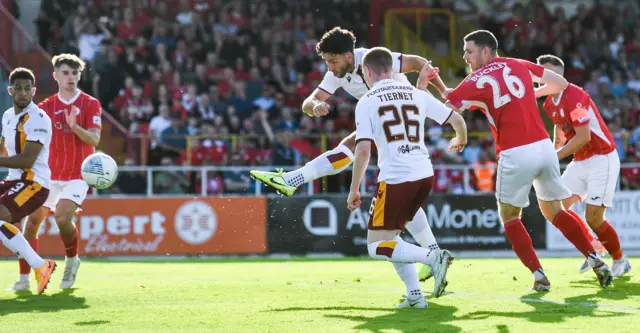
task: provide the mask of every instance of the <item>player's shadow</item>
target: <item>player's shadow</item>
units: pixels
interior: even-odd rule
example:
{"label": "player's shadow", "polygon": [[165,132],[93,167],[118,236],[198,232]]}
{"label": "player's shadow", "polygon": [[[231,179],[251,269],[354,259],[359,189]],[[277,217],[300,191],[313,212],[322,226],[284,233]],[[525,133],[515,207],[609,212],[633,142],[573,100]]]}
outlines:
{"label": "player's shadow", "polygon": [[16,297],[11,299],[0,300],[0,317],[6,315],[16,313],[60,312],[61,311],[70,310],[85,309],[89,307],[86,303],[86,299],[82,297],[76,297],[67,293],[37,295],[30,293],[21,293],[16,295]]}
{"label": "player's shadow", "polygon": [[[353,329],[376,333],[381,333],[388,330],[396,330],[404,333],[415,332],[462,332],[460,327],[452,325],[452,322],[457,319],[454,315],[458,308],[451,306],[446,306],[437,304],[430,301],[428,309],[399,309],[379,307],[342,306],[328,307],[295,307],[269,310],[275,312],[303,312],[310,311],[337,312],[325,314],[325,318],[347,319],[358,323]],[[369,311],[378,312],[383,312],[386,314],[375,316],[341,314],[346,311],[352,311],[365,312]]]}
{"label": "player's shadow", "polygon": [[[636,282],[632,282],[630,276],[623,276],[614,280],[612,285],[606,289],[602,289],[594,296],[610,300],[624,300],[636,296],[640,296],[640,283]],[[570,282],[572,287],[579,287],[592,286],[596,284],[595,279],[583,279],[585,280],[574,281]]]}
{"label": "player's shadow", "polygon": [[571,318],[583,317],[596,318],[604,318],[630,315],[631,313],[624,312],[617,309],[598,307],[596,297],[600,297],[599,292],[573,297],[566,298],[564,302],[548,301],[543,298],[549,293],[537,292],[533,292],[520,298],[520,301],[534,308],[526,312],[518,311],[514,312],[504,311],[476,311],[460,318],[462,320],[480,320],[492,317],[502,317],[524,319],[534,323],[559,323]]}
{"label": "player's shadow", "polygon": [[74,325],[79,326],[96,326],[110,323],[110,321],[106,320],[94,320],[92,321],[83,321],[75,322]]}

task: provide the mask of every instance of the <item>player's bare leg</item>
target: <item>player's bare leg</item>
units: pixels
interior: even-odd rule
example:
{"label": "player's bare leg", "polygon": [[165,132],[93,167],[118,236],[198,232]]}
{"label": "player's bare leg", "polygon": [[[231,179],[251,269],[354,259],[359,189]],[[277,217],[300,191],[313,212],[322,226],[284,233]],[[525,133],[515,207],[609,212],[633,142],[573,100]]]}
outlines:
{"label": "player's bare leg", "polygon": [[80,265],[80,260],[78,256],[78,230],[73,220],[76,210],[80,207],[74,202],[67,199],[61,199],[56,206],[55,213],[55,220],[60,232],[60,236],[65,248],[66,257],[65,262],[65,268],[62,280],[60,286],[61,289],[69,289],[75,284],[77,272]]}
{"label": "player's bare leg", "polygon": [[38,284],[37,294],[42,294],[48,285],[52,274],[57,266],[53,260],[41,258],[32,248],[22,234],[19,229],[12,224],[7,222],[12,220],[12,216],[4,205],[0,205],[0,239],[6,247],[20,257],[25,259],[34,270]]}
{"label": "player's bare leg", "polygon": [[532,289],[536,291],[548,291],[550,288],[550,283],[546,275],[543,270],[532,243],[531,237],[522,223],[521,216],[522,208],[498,201],[498,205],[500,218],[504,226],[505,235],[511,244],[514,251],[523,264],[531,271],[534,277],[534,284]]}
{"label": "player's bare leg", "polygon": [[546,201],[538,200],[541,211],[547,220],[551,221],[574,246],[585,256],[596,275],[602,288],[606,288],[611,284],[613,277],[609,268],[602,259],[595,251],[589,240],[582,229],[581,224],[585,223],[576,215],[564,209],[562,202],[558,200],[552,201]]}
{"label": "player's bare leg", "polygon": [[[39,245],[38,233],[41,224],[49,213],[49,209],[43,206],[28,216],[23,228],[22,234],[34,250],[37,254]],[[20,277],[9,290],[17,291],[30,290],[30,279],[29,281],[31,267],[25,259],[21,258],[20,257],[19,262]]]}
{"label": "player's bare leg", "polygon": [[354,156],[353,152],[355,148],[355,131],[341,141],[337,147],[320,155],[302,167],[293,171],[284,173],[267,172],[252,170],[250,173],[252,177],[277,190],[282,194],[286,196],[291,196],[299,186],[319,178],[340,173],[352,164]]}
{"label": "player's bare leg", "polygon": [[380,260],[386,260],[394,263],[394,267],[405,284],[407,291],[407,300],[399,305],[399,307],[407,307],[426,308],[427,304],[426,300],[422,294],[417,273],[413,264],[419,262],[433,267],[433,274],[435,279],[434,290],[435,297],[440,297],[446,286],[446,275],[451,254],[446,250],[435,251],[419,247],[403,241],[398,235],[400,230],[369,230],[368,235],[368,252],[371,257]]}

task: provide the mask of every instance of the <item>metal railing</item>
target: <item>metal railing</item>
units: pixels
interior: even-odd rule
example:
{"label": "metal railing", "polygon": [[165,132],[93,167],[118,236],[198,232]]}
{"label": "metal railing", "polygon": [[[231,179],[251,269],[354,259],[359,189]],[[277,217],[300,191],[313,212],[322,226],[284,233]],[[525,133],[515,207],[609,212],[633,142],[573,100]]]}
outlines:
{"label": "metal railing", "polygon": [[[145,192],[136,194],[127,194],[115,193],[109,190],[101,191],[93,191],[92,196],[158,196],[167,195],[164,193],[157,193],[154,189],[154,177],[160,173],[165,173],[183,176],[195,172],[199,177],[199,184],[200,190],[196,193],[184,193],[187,195],[193,195],[208,196],[207,186],[211,173],[239,172],[244,173],[248,176],[250,170],[254,170],[273,171],[277,168],[282,168],[285,172],[296,169],[298,167],[256,166],[249,167],[243,166],[155,166],[151,167],[145,166],[123,166],[119,168],[119,175],[129,172],[133,172],[144,173],[144,177],[146,185]],[[463,179],[465,192],[472,192],[471,177],[469,171],[474,167],[469,165],[434,165],[434,169],[455,170],[468,171],[463,173]],[[364,194],[368,193],[367,184],[375,183],[372,173],[379,169],[375,166],[369,166],[365,175],[361,187],[361,193]],[[265,186],[257,180],[251,180],[252,184],[252,190],[242,194],[246,195],[255,195],[257,196],[265,194]],[[321,182],[323,179],[316,179],[315,181],[302,185],[303,191],[302,195],[312,195],[316,193],[315,182]],[[225,193],[223,192],[219,194],[239,194],[237,193]],[[352,172],[348,169],[342,172]],[[118,181],[114,186],[118,187]]]}
{"label": "metal railing", "polygon": [[[255,170],[274,171],[275,166],[258,167],[234,166],[158,166],[151,167],[144,166],[123,166],[119,168],[119,175],[130,172],[135,172],[144,173],[144,178],[146,183],[145,188],[141,193],[131,194],[114,193],[113,191],[93,191],[92,196],[146,196],[150,197],[176,194],[157,193],[154,189],[154,177],[161,173],[169,173],[185,175],[191,173],[196,173],[199,177],[199,191],[191,193],[184,193],[184,195],[190,195],[209,196],[207,189],[210,173],[216,172],[220,173],[231,172],[239,172],[248,175],[250,170]],[[459,170],[463,171],[463,188],[465,194],[472,194],[476,193],[473,186],[471,172],[475,167],[472,165],[434,165],[434,170]],[[243,193],[225,193],[224,191],[212,195],[232,195],[236,194],[249,195],[270,195],[274,192],[265,193],[265,187],[258,180],[251,180],[251,190]],[[373,173],[379,169],[375,166],[370,166],[361,185],[361,193],[364,194],[370,192],[367,184],[372,184],[376,182]],[[313,195],[317,193],[313,182],[302,185],[303,191],[296,195]],[[636,168],[640,167],[640,163],[623,163],[621,168]],[[288,171],[295,169],[297,167],[282,167],[283,170]],[[618,182],[617,189],[620,189],[620,176]],[[562,165],[560,169],[566,168],[566,165]],[[320,182],[322,179],[318,179],[314,182]],[[351,172],[349,169],[343,172]]]}

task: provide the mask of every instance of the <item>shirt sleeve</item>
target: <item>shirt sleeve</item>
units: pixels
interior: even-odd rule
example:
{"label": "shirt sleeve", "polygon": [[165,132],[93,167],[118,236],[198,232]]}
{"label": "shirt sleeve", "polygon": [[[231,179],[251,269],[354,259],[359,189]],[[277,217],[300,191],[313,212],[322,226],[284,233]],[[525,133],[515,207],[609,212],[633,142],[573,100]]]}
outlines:
{"label": "shirt sleeve", "polygon": [[426,116],[441,125],[447,122],[451,115],[453,111],[435,97],[428,93],[421,91],[420,92],[423,97],[424,104],[423,106],[426,111]]}
{"label": "shirt sleeve", "polygon": [[402,73],[402,69],[403,55],[402,53],[392,52],[391,51],[393,62],[393,68],[394,72],[398,73]]}
{"label": "shirt sleeve", "polygon": [[91,102],[90,106],[85,114],[85,129],[102,129],[102,109],[99,101],[95,99]]}
{"label": "shirt sleeve", "polygon": [[38,107],[51,117],[52,115],[52,110],[50,110],[52,102],[51,104],[50,102],[51,98],[48,98],[38,104]]}
{"label": "shirt sleeve", "polygon": [[543,75],[545,68],[542,66],[523,59],[514,59],[517,61],[528,69],[531,75],[533,82],[539,82]]}
{"label": "shirt sleeve", "polygon": [[334,76],[332,72],[327,72],[318,87],[320,89],[330,94],[334,94],[337,89],[341,86],[339,79]]}
{"label": "shirt sleeve", "polygon": [[475,83],[470,80],[466,79],[458,85],[455,89],[448,94],[447,98],[449,103],[454,107],[460,110],[471,109],[477,109],[479,104],[482,104],[483,92],[482,90],[475,87]]}
{"label": "shirt sleeve", "polygon": [[367,99],[357,102],[355,113],[356,113],[356,142],[367,140],[374,141],[374,136],[372,122],[370,116],[371,111],[369,107],[367,107]]}
{"label": "shirt sleeve", "polygon": [[567,98],[566,106],[565,111],[568,111],[572,123],[574,127],[584,126],[589,124],[589,114],[587,110],[589,106],[590,102],[590,98],[586,92],[580,90],[568,88],[566,92],[570,94]]}
{"label": "shirt sleeve", "polygon": [[37,142],[43,145],[50,143],[51,133],[51,123],[48,117],[47,118],[43,113],[42,117],[37,115],[29,119],[25,124],[24,128],[26,136],[26,141]]}

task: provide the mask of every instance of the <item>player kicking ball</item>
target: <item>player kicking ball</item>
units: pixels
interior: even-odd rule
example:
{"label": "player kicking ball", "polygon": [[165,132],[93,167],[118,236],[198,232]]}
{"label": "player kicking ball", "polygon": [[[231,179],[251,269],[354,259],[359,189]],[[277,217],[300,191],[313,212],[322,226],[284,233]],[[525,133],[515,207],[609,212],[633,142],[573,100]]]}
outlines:
{"label": "player kicking ball", "polygon": [[380,169],[377,187],[371,204],[367,239],[369,255],[376,259],[390,261],[405,284],[407,292],[406,299],[396,307],[428,308],[428,304],[422,293],[414,263],[418,262],[430,266],[434,279],[434,296],[438,297],[443,293],[447,283],[446,277],[451,254],[448,250],[434,250],[413,245],[402,240],[398,235],[427,199],[432,187],[434,172],[423,136],[426,116],[441,124],[450,123],[455,130],[456,136],[451,142],[449,148],[460,152],[467,141],[466,125],[462,117],[448,108],[429,93],[415,89],[412,85],[393,80],[393,55],[387,48],[376,47],[366,52],[362,61],[365,81],[370,90],[361,97],[356,107],[356,145],[352,181],[347,202],[349,211],[361,206],[359,188],[368,165],[373,141],[378,149],[378,165]]}
{"label": "player kicking ball", "polygon": [[[568,83],[563,77],[541,66],[525,60],[497,56],[498,41],[490,31],[478,30],[464,36],[464,59],[473,72],[454,89],[439,90],[448,100],[447,104],[459,112],[469,109],[480,109],[486,115],[496,142],[496,150],[499,157],[497,173],[496,196],[501,221],[504,225],[504,231],[518,257],[534,276],[533,290],[545,291],[550,289],[550,283],[533,248],[532,241],[521,220],[522,208],[529,206],[529,194],[533,184],[541,212],[584,256],[595,273],[601,286],[607,289],[613,278],[610,269],[596,252],[582,229],[582,220],[576,215],[564,209],[562,202],[572,196],[570,191],[562,184],[558,156],[545,128],[537,106],[536,97],[559,93],[567,87]],[[540,82],[542,86],[534,89],[533,80]],[[426,90],[426,83],[418,87]]]}
{"label": "player kicking ball", "polygon": [[[631,265],[621,249],[619,238],[614,228],[605,218],[605,212],[608,207],[612,207],[620,170],[620,162],[614,139],[589,94],[576,85],[570,83],[565,90],[547,97],[544,104],[544,109],[555,125],[554,141],[559,161],[573,154],[573,159],[562,175],[563,184],[573,193],[571,197],[563,201],[564,208],[570,209],[576,201],[584,201],[586,205],[586,221],[613,259],[611,270],[614,277],[622,276],[631,270]],[[564,75],[564,62],[554,55],[544,55],[537,58],[537,63],[560,75]],[[590,269],[586,260],[579,272],[584,273]],[[585,228],[584,232],[594,242],[593,235]]]}
{"label": "player kicking ball", "polygon": [[23,68],[17,68],[10,73],[9,80],[11,85],[8,89],[9,94],[13,97],[13,106],[4,113],[2,119],[2,137],[0,141],[0,166],[9,168],[9,173],[5,180],[0,183],[0,239],[5,246],[33,267],[38,284],[37,293],[42,294],[48,285],[56,264],[53,260],[41,258],[30,245],[19,230],[11,223],[19,223],[21,219],[30,214],[43,205],[49,194],[51,172],[48,163],[52,127],[50,118],[39,108],[32,101],[35,91],[35,77],[29,69]]}
{"label": "player kicking ball", "polygon": [[[359,100],[370,88],[364,79],[362,66],[364,54],[369,50],[362,48],[355,48],[356,38],[351,31],[335,27],[324,34],[316,46],[316,51],[326,62],[328,70],[318,88],[303,102],[302,109],[309,116],[324,116],[328,114],[329,106],[326,102],[337,89],[341,88]],[[275,189],[280,193],[286,196],[291,196],[296,190],[301,185],[319,178],[340,173],[352,164],[355,144],[355,132],[346,138],[335,148],[322,154],[299,169],[289,172],[269,172],[254,170],[250,171],[250,176]],[[406,228],[422,247],[437,251],[439,247],[428,223],[426,214],[421,207]],[[403,72],[419,72],[428,60],[414,55],[408,55],[392,52],[393,64],[392,79],[405,84],[410,84]],[[429,266],[422,266],[419,273],[421,282],[432,277]],[[428,82],[444,85],[437,75]]]}
{"label": "player kicking ball", "polygon": [[[53,171],[51,189],[49,196],[43,206],[29,216],[23,231],[25,237],[36,251],[38,247],[38,231],[43,220],[49,215],[50,211],[54,214],[66,255],[64,275],[60,284],[60,289],[69,289],[75,284],[77,273],[80,266],[80,260],[78,256],[78,230],[72,219],[85,200],[89,186],[81,177],[81,165],[85,158],[93,153],[100,140],[101,126],[101,107],[99,101],[78,89],[78,84],[86,63],[73,54],[61,54],[53,57],[52,62],[54,68],[53,77],[58,82],[59,92],[40,103],[39,107],[53,120],[53,139],[51,145],[51,155],[48,162]],[[28,262],[20,260],[20,279],[13,285],[12,290],[23,290],[29,288],[29,274],[30,268]]]}

